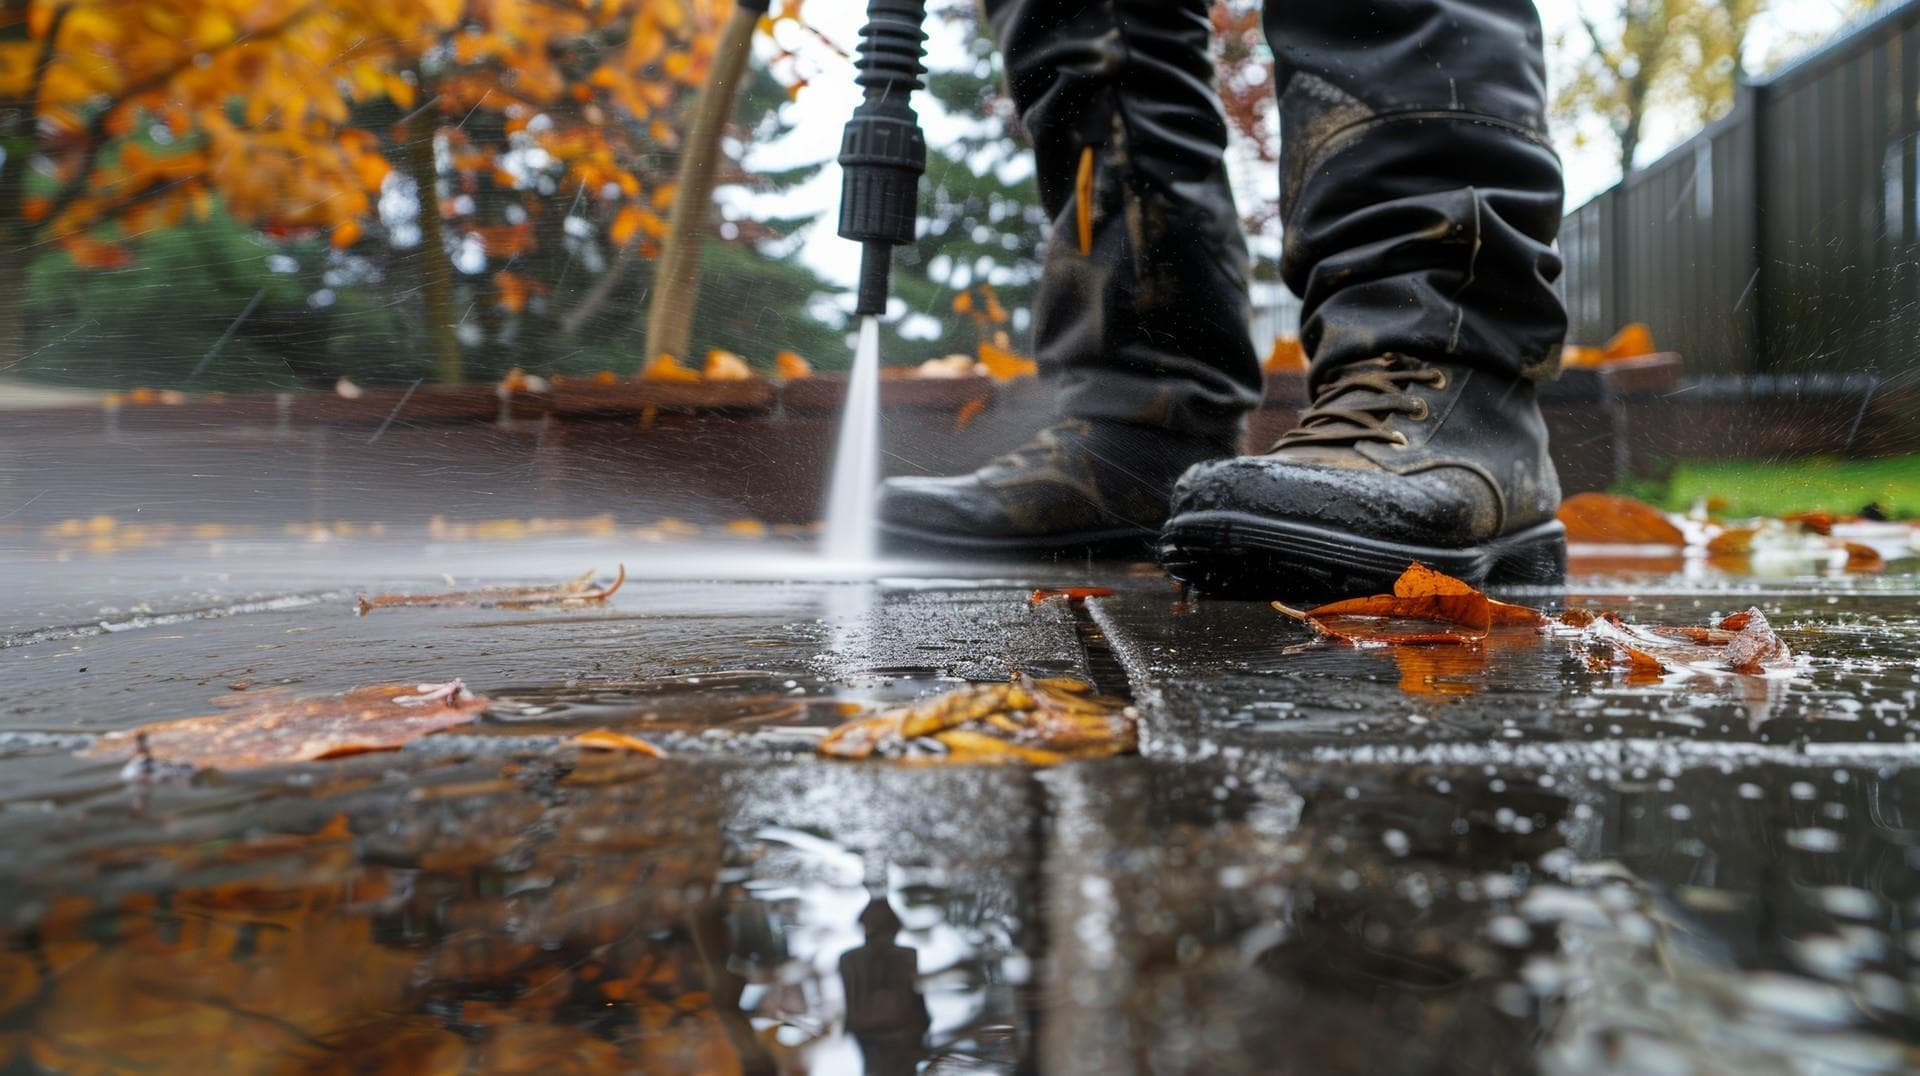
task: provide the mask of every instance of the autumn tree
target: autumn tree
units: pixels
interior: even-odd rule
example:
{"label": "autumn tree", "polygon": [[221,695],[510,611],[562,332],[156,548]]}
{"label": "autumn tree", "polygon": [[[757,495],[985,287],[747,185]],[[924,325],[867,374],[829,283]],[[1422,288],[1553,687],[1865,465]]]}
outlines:
{"label": "autumn tree", "polygon": [[1677,43],[1681,62],[1674,64],[1674,90],[1678,104],[1691,112],[1704,125],[1726,114],[1733,106],[1738,86],[1747,79],[1747,46],[1757,21],[1767,13],[1769,0],[1696,0],[1678,20],[1679,37]]}
{"label": "autumn tree", "polygon": [[366,44],[370,27],[389,40],[408,17],[431,18],[446,0],[348,0],[330,5],[248,0],[154,0],[133,6],[104,0],[0,0],[0,259],[0,365],[17,365],[24,353],[24,272],[35,254],[58,246],[82,264],[112,267],[128,258],[114,237],[169,226],[190,213],[204,218],[219,195],[232,212],[284,230],[342,227],[369,212],[386,167],[372,138],[318,138],[347,117],[348,85],[378,76],[379,50]]}
{"label": "autumn tree", "polygon": [[[483,343],[496,343],[505,329],[503,318],[548,311],[543,300],[580,252],[568,243],[568,228],[585,223],[605,239],[593,255],[619,267],[630,257],[656,255],[675,190],[667,167],[678,140],[678,105],[706,76],[724,3],[708,0],[466,0],[454,26],[434,48],[419,50],[408,73],[422,100],[394,131],[399,160],[413,194],[420,229],[414,265],[443,380],[457,379],[460,369],[454,291],[464,287]],[[460,268],[450,254],[467,253]]]}
{"label": "autumn tree", "polygon": [[1554,111],[1564,121],[1575,125],[1588,116],[1599,116],[1616,142],[1622,177],[1634,170],[1649,112],[1658,102],[1657,92],[1670,64],[1676,56],[1684,19],[1699,0],[1608,0],[1605,17],[1596,17],[1584,9],[1577,12],[1580,32],[1590,50],[1555,98]]}
{"label": "autumn tree", "polygon": [[[543,234],[558,242],[571,216],[592,222],[617,248],[665,231],[659,212],[673,198],[670,185],[648,179],[645,166],[673,143],[672,110],[681,90],[704,77],[716,0],[286,0],[0,0],[0,246],[9,256],[0,272],[0,318],[9,328],[0,363],[20,358],[24,266],[37,253],[61,247],[80,264],[111,269],[131,258],[123,239],[221,211],[279,240],[321,234],[342,251],[365,249],[381,226],[376,205],[396,164],[417,208],[408,224],[424,321],[443,380],[460,377],[453,298],[461,274],[483,281],[477,305],[517,312],[543,285],[514,271]],[[478,248],[476,273],[457,274],[448,252]],[[555,213],[544,203],[564,190],[572,210]]]}

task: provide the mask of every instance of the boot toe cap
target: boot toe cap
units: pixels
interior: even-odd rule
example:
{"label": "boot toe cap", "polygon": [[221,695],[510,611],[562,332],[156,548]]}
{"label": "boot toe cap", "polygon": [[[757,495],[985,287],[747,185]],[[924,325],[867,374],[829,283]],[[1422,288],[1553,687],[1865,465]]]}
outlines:
{"label": "boot toe cap", "polygon": [[882,525],[894,529],[935,534],[952,533],[977,535],[998,533],[1006,529],[1006,520],[993,503],[970,477],[956,478],[922,477],[903,477],[888,479],[880,488],[877,513]]}
{"label": "boot toe cap", "polygon": [[1338,467],[1266,457],[1245,457],[1198,465],[1186,473],[1175,488],[1174,515],[1215,512],[1244,514],[1270,520],[1305,523],[1382,540],[1441,546],[1469,545],[1492,537],[1500,525],[1499,501],[1483,478],[1463,468],[1444,468],[1404,475],[1387,471]]}

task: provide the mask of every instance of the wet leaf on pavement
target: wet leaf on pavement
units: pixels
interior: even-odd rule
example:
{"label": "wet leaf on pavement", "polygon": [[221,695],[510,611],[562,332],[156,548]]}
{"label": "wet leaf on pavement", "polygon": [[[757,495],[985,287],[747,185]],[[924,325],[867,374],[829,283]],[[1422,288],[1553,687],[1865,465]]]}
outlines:
{"label": "wet leaf on pavement", "polygon": [[1558,512],[1558,519],[1566,528],[1566,540],[1573,544],[1584,544],[1682,547],[1687,544],[1686,535],[1666,514],[1654,507],[1629,497],[1589,492],[1565,498]]}
{"label": "wet leaf on pavement", "polygon": [[625,752],[658,758],[665,757],[665,753],[657,747],[644,740],[606,728],[598,728],[572,736],[570,742],[585,749],[606,751]]}
{"label": "wet leaf on pavement", "polygon": [[1864,573],[1883,571],[1886,566],[1885,557],[1872,546],[1861,543],[1848,541],[1842,543],[1846,556],[1844,567],[1847,572]]}
{"label": "wet leaf on pavement", "polygon": [[1483,640],[1496,628],[1521,628],[1537,632],[1547,621],[1534,609],[1488,599],[1484,593],[1459,580],[1415,563],[1396,581],[1393,594],[1351,599],[1322,606],[1302,612],[1275,601],[1274,609],[1309,624],[1321,635],[1354,645],[1463,645]]}
{"label": "wet leaf on pavement", "polygon": [[1791,652],[1757,608],[1727,617],[1711,627],[1662,627],[1630,624],[1614,613],[1600,614],[1584,625],[1582,638],[1586,644],[1590,661],[1598,668],[1621,667],[1633,674],[1658,675],[1679,671],[1761,674],[1793,664]]}
{"label": "wet leaf on pavement", "polygon": [[1071,604],[1080,604],[1091,598],[1112,596],[1115,592],[1112,588],[1096,586],[1080,587],[1039,588],[1034,590],[1029,599],[1031,605],[1038,605],[1053,598],[1063,598]]}
{"label": "wet leaf on pavement", "polygon": [[490,700],[468,691],[458,679],[442,685],[387,684],[361,688],[338,695],[313,698],[263,697],[223,713],[162,722],[105,735],[79,753],[87,757],[151,761],[156,764],[187,764],[202,768],[234,769],[325,759],[360,753],[394,750],[430,733],[472,722],[487,709]]}
{"label": "wet leaf on pavement", "polygon": [[1073,759],[1109,757],[1137,750],[1137,717],[1124,702],[1095,695],[1089,685],[1067,678],[1036,679],[1021,675],[1012,682],[971,685],[879,714],[856,718],[832,730],[819,744],[820,754],[838,758],[909,757],[918,761],[958,763],[1012,763],[1045,766]]}
{"label": "wet leaf on pavement", "polygon": [[565,583],[543,586],[489,587],[468,591],[452,591],[435,594],[387,594],[358,598],[358,612],[363,616],[377,608],[475,606],[515,609],[550,606],[575,607],[604,602],[619,590],[625,580],[626,574],[622,563],[614,580],[604,588],[595,586],[593,569]]}

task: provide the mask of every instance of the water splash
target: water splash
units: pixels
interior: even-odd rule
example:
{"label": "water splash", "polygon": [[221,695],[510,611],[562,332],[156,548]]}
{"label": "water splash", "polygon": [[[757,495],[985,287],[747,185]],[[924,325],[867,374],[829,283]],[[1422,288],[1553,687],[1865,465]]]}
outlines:
{"label": "water splash", "polygon": [[879,392],[879,323],[876,317],[863,318],[854,363],[851,372],[829,495],[823,551],[830,561],[871,562],[877,555],[876,489],[880,481],[878,396]]}

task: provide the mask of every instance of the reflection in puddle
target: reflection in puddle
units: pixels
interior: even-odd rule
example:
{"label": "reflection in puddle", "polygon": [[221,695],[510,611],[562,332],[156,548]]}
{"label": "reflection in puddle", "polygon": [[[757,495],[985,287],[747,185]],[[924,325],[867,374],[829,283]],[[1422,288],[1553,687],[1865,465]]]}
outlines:
{"label": "reflection in puddle", "polygon": [[938,1054],[965,1057],[973,1067],[1012,1068],[1020,1057],[1016,988],[1025,983],[1030,960],[1012,943],[1020,922],[991,883],[977,889],[954,887],[943,869],[889,867],[803,832],[769,828],[736,854],[759,862],[760,870],[723,886],[722,896],[733,941],[729,971],[743,982],[739,1005],[760,1037],[790,1049],[804,1070],[826,1072],[913,1073],[920,1062]]}
{"label": "reflection in puddle", "polygon": [[[312,807],[302,823],[192,809],[210,791],[181,789],[91,855],[67,854],[56,874],[12,880],[0,910],[0,1071],[783,1072],[911,1072],[922,1059],[951,1052],[976,1069],[1011,1070],[1029,1038],[1014,1000],[1030,961],[1014,942],[1033,904],[1021,862],[946,857],[908,796],[849,793],[818,802],[797,775],[676,773],[657,764],[617,759],[579,768],[472,762]],[[802,809],[791,828],[761,824],[771,811],[837,801],[849,822],[896,833],[919,850],[919,866],[894,865],[902,850],[864,852],[836,842]]]}

